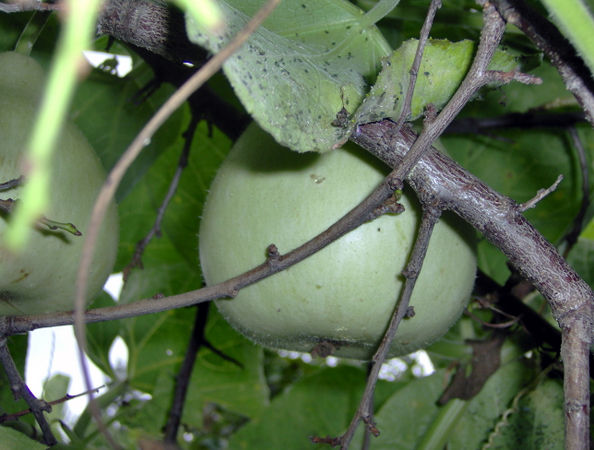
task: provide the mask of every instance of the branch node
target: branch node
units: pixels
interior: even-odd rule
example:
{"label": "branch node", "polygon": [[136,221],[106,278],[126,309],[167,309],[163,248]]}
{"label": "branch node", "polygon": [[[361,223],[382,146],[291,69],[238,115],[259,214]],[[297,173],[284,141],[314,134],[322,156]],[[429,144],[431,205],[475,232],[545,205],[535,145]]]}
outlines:
{"label": "branch node", "polygon": [[380,436],[380,432],[372,418],[369,416],[364,416],[362,419],[366,426],[369,431],[370,432],[376,437]]}
{"label": "branch node", "polygon": [[497,83],[508,84],[513,81],[528,85],[538,85],[542,84],[543,80],[539,77],[529,74],[517,71],[507,71],[489,70],[484,73],[485,84],[493,82]]}
{"label": "branch node", "polygon": [[310,436],[310,441],[315,444],[327,444],[333,447],[339,446],[342,443],[340,438],[327,436],[327,437]]}
{"label": "branch node", "polygon": [[268,265],[271,269],[275,269],[277,267],[280,257],[281,256],[277,246],[274,244],[270,244],[266,249],[266,257],[267,255],[266,261]]}
{"label": "branch node", "polygon": [[395,194],[387,199],[387,200],[374,209],[369,215],[368,221],[371,221],[385,214],[389,214],[396,215],[400,214],[405,211],[405,206],[398,202],[400,195]]}
{"label": "branch node", "polygon": [[408,306],[405,313],[404,318],[405,319],[413,318],[416,314],[415,310],[413,306]]}
{"label": "branch node", "polygon": [[563,179],[563,175],[560,174],[557,178],[555,182],[548,188],[544,189],[539,189],[536,195],[530,200],[526,202],[519,205],[518,208],[521,213],[536,206],[536,204],[548,195],[557,189],[558,185],[560,184]]}

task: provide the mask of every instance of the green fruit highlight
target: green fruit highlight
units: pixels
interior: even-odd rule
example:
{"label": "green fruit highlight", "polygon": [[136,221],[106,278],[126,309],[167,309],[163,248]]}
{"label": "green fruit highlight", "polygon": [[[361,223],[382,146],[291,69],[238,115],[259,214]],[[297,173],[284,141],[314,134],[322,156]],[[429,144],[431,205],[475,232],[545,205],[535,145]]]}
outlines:
{"label": "green fruit highlight", "polygon": [[[85,138],[73,124],[67,123],[62,132],[51,163],[50,200],[45,217],[58,222],[73,223],[84,236],[76,236],[61,230],[53,231],[43,227],[36,227],[23,251],[17,254],[10,252],[1,244],[9,216],[3,213],[0,219],[0,315],[39,314],[70,310],[74,308],[75,285],[82,247],[95,199],[105,179],[105,172],[98,157]],[[9,52],[0,54],[0,177],[0,183],[18,178],[23,173],[21,160],[36,116],[41,94],[45,81],[43,70],[33,59],[17,53]],[[111,204],[101,230],[89,279],[88,300],[93,299],[101,290],[114,265],[118,243],[118,220],[116,206]],[[21,187],[0,191],[0,198],[18,200]]]}
{"label": "green fruit highlight", "polygon": [[[401,215],[386,215],[359,227],[297,265],[241,290],[235,299],[216,301],[217,307],[230,324],[253,341],[268,347],[318,353],[358,359],[370,359],[385,331],[403,286],[402,272],[409,257],[420,220],[420,210],[415,198],[406,191],[401,200],[406,209]],[[298,154],[282,147],[256,126],[251,126],[238,141],[221,167],[211,187],[200,226],[200,259],[206,284],[211,285],[240,274],[264,261],[267,247],[274,242],[281,253],[286,253],[326,229],[364,198],[381,182],[387,173],[385,167],[358,148],[350,146],[324,154]],[[445,215],[435,228],[411,302],[415,315],[401,323],[390,350],[390,356],[403,355],[427,346],[442,336],[459,317],[467,304],[475,279],[476,259],[471,230],[454,217]]]}

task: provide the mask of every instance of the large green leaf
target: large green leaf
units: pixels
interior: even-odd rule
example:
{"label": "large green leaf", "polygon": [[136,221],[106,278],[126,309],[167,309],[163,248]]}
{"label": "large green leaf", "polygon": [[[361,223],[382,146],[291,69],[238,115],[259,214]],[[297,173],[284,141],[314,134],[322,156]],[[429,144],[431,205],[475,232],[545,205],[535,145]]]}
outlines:
{"label": "large green leaf", "polygon": [[[135,69],[123,79],[96,69],[78,86],[72,105],[70,116],[85,135],[101,159],[106,170],[110,170],[146,123],[158,109],[166,97],[174,91],[172,87],[165,85],[155,94],[139,103],[133,99],[154,76],[151,70],[145,63],[139,63]],[[117,195],[119,201],[123,199],[149,168],[162,152],[166,151],[181,133],[184,122],[185,114],[178,110],[168,120],[165,126],[159,129],[127,172],[119,187]]]}
{"label": "large green leaf", "polygon": [[206,337],[218,350],[240,362],[242,367],[225,360],[208,349],[202,350],[199,354],[189,387],[183,418],[184,422],[198,428],[202,427],[205,404],[213,403],[225,409],[250,417],[259,415],[268,403],[268,388],[264,379],[263,366],[263,349],[247,340],[232,329],[216,310],[211,306],[210,318],[206,328]]}
{"label": "large green leaf", "polygon": [[[441,141],[446,147],[450,155],[468,170],[497,191],[521,203],[533,198],[538,191],[551,185],[560,173],[565,178],[554,192],[538,203],[536,207],[527,211],[526,216],[545,237],[555,243],[569,230],[581,204],[581,178],[575,150],[566,131],[561,128],[535,128],[515,127],[511,124],[504,128],[486,129],[480,135],[469,130],[466,134],[447,134],[441,137]],[[469,104],[463,112],[463,116],[480,117],[495,117],[509,113],[519,113],[570,106],[572,98],[556,71],[547,62],[531,72],[544,80],[541,85],[526,87],[515,82],[484,94],[481,100]],[[479,244],[478,260],[480,268],[503,285],[509,273],[505,258],[500,251],[484,241]],[[578,126],[578,132],[589,160],[594,153],[594,135],[590,126]],[[594,173],[589,165],[590,177]]]}
{"label": "large green leaf", "polygon": [[0,426],[0,440],[2,443],[2,448],[5,450],[21,450],[25,448],[31,450],[42,450],[47,449],[47,445],[44,445],[37,441],[32,440],[23,434],[9,427]]}
{"label": "large green leaf", "polygon": [[[352,114],[367,90],[367,81],[373,81],[379,68],[380,58],[389,54],[389,47],[377,29],[358,8],[343,0],[284,0],[275,10],[267,21],[260,27],[243,47],[223,65],[224,71],[248,112],[280,143],[297,151],[325,151],[346,137],[346,130],[331,125],[338,112],[343,108]],[[187,19],[188,34],[191,40],[215,53],[221,50],[259,8],[262,2],[251,0],[223,0],[217,2],[223,13],[227,27],[223,36],[219,35],[202,26],[188,14]]]}
{"label": "large green leaf", "polygon": [[522,391],[518,393],[507,413],[498,423],[489,437],[490,448],[506,449],[511,448],[536,449],[562,449],[564,440],[563,386],[560,380],[546,379],[531,391]]}
{"label": "large green leaf", "polygon": [[584,231],[578,240],[576,244],[571,250],[568,256],[568,261],[571,265],[590,286],[594,285],[594,237],[592,233],[594,230],[594,220]]}
{"label": "large green leaf", "polygon": [[[0,414],[9,414],[28,409],[28,406],[24,400],[20,399],[16,399],[12,391],[11,384],[3,367],[0,370]],[[24,376],[25,372],[25,365],[28,346],[28,335],[16,335],[8,338],[7,342],[8,348],[20,373]],[[33,429],[34,419],[32,415],[26,415],[14,421],[9,422],[10,426],[17,428],[26,433],[32,435],[34,431]]]}
{"label": "large green leaf", "polygon": [[[210,131],[207,123],[201,123],[197,128],[191,147],[188,161],[175,194],[172,198],[166,213],[162,228],[170,242],[175,248],[172,254],[160,253],[148,253],[143,258],[144,265],[148,268],[144,258],[155,258],[155,264],[159,264],[159,258],[165,258],[170,261],[169,265],[163,265],[162,269],[176,278],[173,272],[175,263],[188,264],[196,271],[196,280],[199,280],[198,247],[198,228],[202,207],[211,181],[230,147],[231,143],[217,128]],[[182,127],[180,132],[168,142],[167,149],[156,161],[143,179],[129,196],[120,205],[120,248],[116,270],[121,270],[131,262],[137,242],[145,237],[154,225],[159,208],[162,204],[174,176],[185,141],[181,135]],[[189,109],[182,108],[182,122],[186,127],[191,119]],[[160,238],[156,237],[150,245],[157,246]],[[154,274],[162,279],[165,274]],[[177,260],[181,257],[184,261]],[[143,278],[147,277],[146,271]]]}
{"label": "large green leaf", "polygon": [[[424,48],[422,61],[418,73],[411,104],[411,120],[419,118],[428,104],[439,110],[452,96],[462,81],[472,62],[476,44],[471,41],[462,41],[454,43],[447,40],[429,40]],[[383,68],[379,75],[375,84],[356,113],[354,123],[366,123],[388,118],[398,120],[402,111],[410,77],[410,72],[418,45],[418,41],[413,39],[407,41],[388,58],[383,63]],[[499,70],[512,70],[517,64],[512,56],[500,51],[496,53],[491,66]]]}
{"label": "large green leaf", "polygon": [[397,390],[375,415],[376,425],[380,431],[380,435],[372,441],[371,449],[406,449],[415,448],[439,412],[436,402],[444,388],[444,371],[440,371],[428,377],[414,379],[408,383],[401,389]]}
{"label": "large green leaf", "polygon": [[[214,175],[230,144],[215,128],[209,136],[207,124],[202,124],[197,130],[188,161],[177,191],[171,202],[163,228],[164,233],[152,241],[142,255],[142,268],[134,268],[130,273],[120,297],[119,303],[128,303],[157,294],[172,295],[199,288],[202,284],[198,260],[197,239],[198,220],[210,180]],[[151,395],[150,401],[136,401],[137,405],[127,408],[121,419],[129,428],[140,428],[157,417],[161,426],[171,404],[175,378],[185,354],[194,323],[196,308],[186,308],[119,321],[120,333],[128,347],[128,386]],[[213,313],[207,325],[207,338],[214,346],[241,363],[241,367],[216,355],[207,348],[200,352],[192,377],[184,419],[186,424],[192,427],[200,427],[204,405],[213,402],[238,414],[253,415],[267,402],[267,390],[262,374],[262,350],[232,330],[220,317]],[[120,205],[122,228],[120,259],[120,268],[130,262],[137,241],[145,236],[153,225],[157,211],[166,193],[178,163],[184,140],[179,136],[170,145],[169,150],[161,155],[146,175]],[[189,112],[185,110],[185,118],[189,123]]]}
{"label": "large green leaf", "polygon": [[503,419],[506,412],[510,407],[514,398],[537,373],[530,367],[530,361],[523,360],[519,348],[515,347],[507,342],[501,350],[502,363],[500,368],[486,381],[479,394],[470,400],[465,412],[451,432],[449,442],[450,448],[481,448],[481,443],[486,442],[490,434],[499,422]]}
{"label": "large green leaf", "polygon": [[[519,358],[520,354],[517,348],[505,345],[501,353],[503,362],[499,368],[486,382],[479,393],[470,400],[451,399],[445,405],[439,406],[437,402],[447,385],[448,373],[444,370],[439,370],[429,377],[413,379],[395,392],[378,411],[375,417],[377,426],[381,432],[378,438],[372,440],[371,450],[381,449],[442,448],[447,441],[449,449],[481,448],[480,444],[486,441],[494,428],[508,410],[513,399],[535,373],[530,366]],[[544,414],[541,410],[534,414]],[[436,443],[442,444],[435,448]]]}
{"label": "large green leaf", "polygon": [[[120,329],[120,325],[118,321],[107,321],[87,324],[87,347],[86,352],[93,363],[112,379],[116,379],[115,371],[109,360],[109,352],[114,341],[119,334]],[[115,306],[116,302],[103,290],[92,303],[90,308],[108,307]]]}
{"label": "large green leaf", "polygon": [[[184,169],[175,195],[172,199],[163,222],[163,230],[177,250],[190,265],[198,266],[198,232],[199,220],[209,187],[219,166],[225,157],[232,142],[217,129],[209,130],[209,125],[203,122],[197,128],[187,165]],[[171,143],[171,154],[161,159],[151,172],[148,186],[154,199],[162,198],[177,167],[179,155],[186,140],[181,137]]]}
{"label": "large green leaf", "polygon": [[258,417],[253,418],[251,422],[234,435],[230,442],[230,448],[260,449],[267,448],[273,449],[298,450],[318,447],[308,439],[313,436],[325,437],[329,435],[338,435],[346,429],[351,415],[355,410],[364,385],[364,371],[351,367],[342,366],[335,368],[327,368],[302,379],[293,385],[291,389],[275,398],[269,407]]}

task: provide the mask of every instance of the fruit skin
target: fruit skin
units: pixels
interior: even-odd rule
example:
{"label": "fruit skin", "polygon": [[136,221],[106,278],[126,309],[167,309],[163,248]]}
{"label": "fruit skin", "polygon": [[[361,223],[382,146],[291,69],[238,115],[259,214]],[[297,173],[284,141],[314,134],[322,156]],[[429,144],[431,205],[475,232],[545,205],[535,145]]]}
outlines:
{"label": "fruit skin", "polygon": [[[254,341],[268,347],[301,351],[330,349],[335,356],[369,360],[380,341],[394,308],[396,295],[402,288],[402,271],[411,250],[420,215],[418,204],[412,195],[405,194],[401,200],[407,211],[397,216],[383,216],[358,228],[300,263],[240,291],[235,300],[217,300],[216,306],[232,326]],[[386,169],[357,147],[348,147],[321,155],[294,153],[280,146],[256,126],[250,126],[237,142],[215,178],[204,209],[199,235],[200,262],[206,283],[211,285],[240,274],[264,261],[266,248],[273,242],[282,254],[291,250],[324,230],[369,194],[386,175]],[[471,230],[452,216],[438,222],[431,240],[426,258],[411,300],[416,316],[402,321],[391,347],[390,356],[406,354],[428,345],[443,335],[460,316],[468,301],[475,279],[476,259]]]}
{"label": "fruit skin", "polygon": [[[75,236],[63,231],[51,231],[40,227],[32,232],[25,249],[19,254],[10,253],[1,243],[8,218],[4,214],[0,218],[0,315],[39,314],[73,309],[76,279],[81,250],[94,201],[105,178],[105,172],[98,157],[85,138],[73,124],[67,123],[62,132],[52,160],[50,186],[50,204],[44,215],[50,219],[61,222],[71,222],[82,232],[83,236]],[[0,171],[0,181],[4,182],[21,176],[21,156],[30,134],[44,83],[44,72],[35,60],[17,53],[0,53]],[[99,293],[115,262],[118,243],[118,220],[116,206],[111,204],[100,234],[89,279],[88,300],[92,299]],[[18,199],[20,187],[0,192],[0,199]]]}

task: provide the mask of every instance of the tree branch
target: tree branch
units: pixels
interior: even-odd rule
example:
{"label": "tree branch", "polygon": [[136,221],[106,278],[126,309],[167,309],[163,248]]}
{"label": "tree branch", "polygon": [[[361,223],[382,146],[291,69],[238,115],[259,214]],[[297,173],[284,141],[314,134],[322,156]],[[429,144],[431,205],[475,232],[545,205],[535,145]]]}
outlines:
{"label": "tree branch", "polygon": [[182,175],[184,170],[187,166],[192,143],[199,119],[195,114],[192,114],[190,122],[184,134],[184,145],[181,152],[175,172],[171,180],[167,192],[158,209],[156,218],[152,228],[149,231],[146,236],[137,243],[131,262],[123,269],[123,276],[125,282],[131,271],[136,267],[142,268],[142,256],[146,248],[154,237],[161,237],[161,226],[166,211],[177,190]]}
{"label": "tree branch", "polygon": [[586,114],[587,120],[594,126],[594,81],[582,59],[578,57],[573,47],[557,29],[554,25],[531,8],[522,0],[490,0],[507,22],[513,24],[526,34],[539,49],[543,51],[552,64],[557,68],[568,90],[574,95]]}
{"label": "tree branch", "polygon": [[0,361],[5,370],[11,386],[15,398],[21,397],[28,405],[42,431],[44,443],[50,446],[57,444],[57,441],[53,434],[50,426],[43,412],[51,412],[51,406],[44,401],[36,398],[25,383],[18,371],[8,347],[6,337],[0,338]]}
{"label": "tree branch", "polygon": [[375,388],[381,367],[386,358],[392,341],[403,318],[409,314],[409,303],[428,248],[430,238],[435,225],[438,221],[442,211],[439,207],[423,205],[423,216],[410,259],[403,273],[406,279],[403,291],[395,309],[385,334],[371,361],[371,368],[363,396],[358,408],[345,434],[338,439],[341,449],[347,449],[360,421],[364,421],[368,430],[376,436],[380,433],[375,427],[373,419],[373,400]]}
{"label": "tree branch", "polygon": [[[565,367],[566,424],[567,444],[570,448],[580,448],[578,443],[573,447],[570,442],[584,442],[584,423],[589,423],[589,348],[592,336],[592,319],[594,294],[591,289],[567,263],[552,245],[523,217],[517,204],[512,200],[494,191],[438,151],[432,149],[423,156],[408,178],[409,183],[421,198],[439,200],[478,230],[504,253],[518,272],[538,289],[548,300],[555,318],[561,327],[563,339],[562,351]],[[391,166],[398,166],[408,147],[412,145],[416,138],[413,132],[405,127],[398,131],[392,121],[383,121],[359,126],[351,139]]]}

